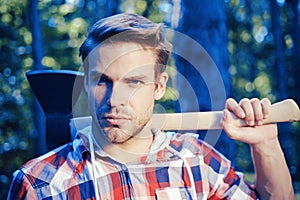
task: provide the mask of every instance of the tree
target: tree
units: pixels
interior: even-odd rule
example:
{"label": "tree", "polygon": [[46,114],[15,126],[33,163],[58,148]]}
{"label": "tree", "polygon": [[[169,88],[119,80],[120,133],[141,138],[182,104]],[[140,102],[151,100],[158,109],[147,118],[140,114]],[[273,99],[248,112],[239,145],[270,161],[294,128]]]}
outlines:
{"label": "tree", "polygon": [[[229,71],[231,75],[232,83],[232,94],[235,98],[239,99],[243,97],[257,97],[261,98],[268,97],[273,103],[284,98],[294,98],[299,104],[299,78],[296,77],[299,71],[298,62],[299,57],[297,53],[297,48],[299,51],[299,33],[299,24],[298,20],[299,12],[297,9],[298,1],[252,1],[251,3],[247,1],[227,1],[227,14],[228,20],[227,25],[229,32],[229,40],[230,66]],[[298,133],[300,129],[299,123],[288,124],[289,129],[284,128],[285,124],[280,128],[279,135],[281,144],[284,150],[290,167],[291,173],[295,178],[294,180],[300,180],[297,177],[299,165],[299,157],[294,153],[296,148],[293,144],[299,140]],[[250,171],[252,164],[247,161],[251,159],[241,159],[239,155],[237,163]],[[240,148],[237,149],[237,153],[240,154],[240,149],[246,150],[242,144],[238,144]]]}
{"label": "tree", "polygon": [[[175,59],[178,70],[178,76],[177,86],[181,93],[178,100],[170,82],[166,97],[161,103],[168,112],[174,112],[174,105],[179,105],[178,111],[223,109],[224,97],[218,99],[221,93],[239,100],[243,97],[269,97],[273,103],[280,99],[278,84],[281,80],[278,75],[275,52],[276,48],[274,31],[272,27],[271,1],[265,0],[256,1],[234,0],[209,0],[198,1],[182,0],[178,7],[178,0],[124,0],[102,1],[86,0],[82,1],[72,0],[39,0],[38,4],[39,18],[33,18],[35,23],[39,19],[43,36],[43,50],[42,64],[45,69],[80,69],[81,61],[78,55],[78,48],[85,37],[88,27],[100,18],[120,12],[131,12],[143,15],[156,22],[163,22],[168,26],[173,25],[172,18],[176,15],[182,15],[182,19],[179,24],[174,42],[174,54],[178,53]],[[33,126],[32,97],[29,86],[24,74],[34,66],[33,52],[33,41],[35,37],[31,28],[29,5],[29,0],[0,0],[0,57],[1,61],[0,74],[0,200],[5,198],[13,171],[26,161],[40,153],[34,149],[39,145],[35,143],[37,136],[37,132]],[[282,53],[286,78],[286,91],[287,97],[292,97],[300,103],[299,55],[300,43],[299,4],[299,0],[287,0],[285,1],[273,1],[280,3],[280,24],[282,35]],[[236,165],[238,170],[242,169],[246,172],[252,172],[248,146],[236,142]],[[294,177],[294,181],[300,181],[300,157],[296,154],[288,156],[291,172]],[[216,66],[224,81],[225,92],[221,91],[217,81],[218,77],[214,77],[201,71],[203,69],[208,72],[204,60],[211,66]],[[292,123],[290,136],[296,145],[300,140],[299,134],[300,123]],[[287,145],[292,145],[282,137],[281,142]],[[171,60],[169,69],[173,69],[175,61]],[[215,135],[210,133],[202,138],[209,140],[208,136]],[[299,152],[300,148],[297,144],[294,152]],[[213,87],[214,92],[210,94],[208,89]],[[208,85],[207,79],[215,81]],[[207,78],[201,80],[203,74]],[[216,65],[212,64],[210,56]],[[177,82],[171,78],[171,83]],[[286,134],[284,129],[280,134]],[[296,193],[300,189],[295,187]]]}
{"label": "tree", "polygon": [[[230,83],[228,71],[229,57],[227,49],[228,40],[226,24],[225,5],[223,0],[204,0],[200,3],[196,1],[183,0],[181,3],[181,9],[182,17],[179,23],[177,30],[182,33],[187,35],[187,38],[183,37],[173,39],[175,51],[181,51],[180,55],[176,55],[176,65],[178,73],[177,80],[177,88],[179,92],[180,112],[195,111],[219,110],[224,109],[224,104],[227,97],[230,96]],[[218,149],[226,155],[232,160],[234,160],[233,145],[228,144],[228,138],[223,135],[219,142]],[[214,146],[217,141],[221,132],[215,131],[211,131],[205,136],[205,140],[209,142]],[[201,131],[200,135],[206,134]],[[205,49],[209,53],[206,55]],[[203,50],[200,46],[203,46]]]}
{"label": "tree", "polygon": [[28,27],[29,11],[27,7],[28,3],[26,0],[22,1],[13,0],[8,2],[4,0],[0,0],[0,58],[1,62],[0,69],[0,148],[0,199],[5,199],[10,182],[11,176],[14,170],[27,160],[31,158],[34,153],[33,148],[33,140],[36,135],[32,128],[32,114],[30,109],[31,101],[29,87],[24,74],[25,71],[29,70],[33,62],[31,55],[32,49],[31,45],[32,41],[32,35]]}
{"label": "tree", "polygon": [[[289,75],[288,85],[291,97],[297,101],[298,105],[300,105],[300,93],[299,95],[300,81],[299,77],[300,71],[299,65],[300,63],[300,9],[299,11],[300,2],[297,0],[292,0],[287,2],[287,6],[289,9],[289,15],[290,19],[288,25],[288,32],[290,33],[292,40],[287,40],[293,43],[288,42],[288,43],[292,53],[290,63],[291,67]],[[292,174],[294,175],[294,181],[300,183],[300,157],[295,154],[292,159],[293,162],[290,169]],[[292,144],[297,144],[300,140],[299,131],[300,133],[300,123],[294,123],[293,129],[292,127],[291,131],[292,133],[291,137],[295,142]],[[294,145],[294,152],[300,152],[300,148],[299,145]]]}
{"label": "tree", "polygon": [[[283,33],[282,29],[281,16],[282,16],[280,6],[274,1],[270,1],[271,14],[272,24],[272,32],[274,36],[274,50],[276,53],[276,59],[277,77],[279,81],[274,83],[278,91],[277,94],[279,100],[285,99],[289,97],[288,95],[287,80],[287,71],[286,60],[285,49]],[[294,141],[291,136],[292,136],[291,128],[292,128],[290,123],[283,123],[278,125],[279,133],[279,137],[289,168],[290,168],[296,164],[293,158],[295,154],[295,146]],[[292,174],[293,176],[293,172],[291,170]]]}

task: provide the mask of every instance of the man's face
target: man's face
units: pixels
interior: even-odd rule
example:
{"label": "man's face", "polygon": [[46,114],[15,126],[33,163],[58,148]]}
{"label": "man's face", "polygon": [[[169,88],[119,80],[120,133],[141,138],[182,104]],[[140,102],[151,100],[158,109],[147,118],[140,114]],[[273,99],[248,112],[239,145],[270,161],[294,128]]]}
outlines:
{"label": "man's face", "polygon": [[89,54],[88,58],[89,71],[88,78],[86,82],[86,87],[89,97],[89,108],[94,119],[100,131],[110,142],[117,143],[123,143],[129,140],[133,137],[137,137],[146,124],[150,120],[152,113],[155,99],[161,98],[163,94],[160,93],[161,85],[156,83],[154,72],[155,66],[156,56],[152,50],[148,49],[143,49],[139,44],[133,43],[118,42],[106,44],[96,48]]}

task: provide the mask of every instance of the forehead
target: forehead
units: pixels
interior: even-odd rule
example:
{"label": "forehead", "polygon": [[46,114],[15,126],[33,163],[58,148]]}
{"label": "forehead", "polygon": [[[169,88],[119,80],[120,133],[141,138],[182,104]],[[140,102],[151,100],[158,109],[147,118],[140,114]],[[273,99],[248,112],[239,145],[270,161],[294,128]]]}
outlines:
{"label": "forehead", "polygon": [[91,51],[87,57],[85,64],[88,64],[90,72],[96,69],[102,71],[107,70],[112,67],[141,68],[144,66],[148,66],[150,65],[154,66],[156,63],[156,56],[153,48],[149,47],[144,47],[138,43],[128,42],[109,42],[98,46]]}

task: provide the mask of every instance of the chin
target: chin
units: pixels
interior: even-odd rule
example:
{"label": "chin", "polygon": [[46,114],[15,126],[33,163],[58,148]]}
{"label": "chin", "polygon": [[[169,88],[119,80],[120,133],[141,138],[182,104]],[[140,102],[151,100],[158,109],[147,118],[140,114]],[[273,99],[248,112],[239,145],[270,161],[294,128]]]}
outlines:
{"label": "chin", "polygon": [[110,130],[105,130],[104,128],[104,132],[105,132],[108,139],[111,143],[118,144],[122,144],[126,142],[132,138],[132,136],[126,133],[118,128],[107,128]]}

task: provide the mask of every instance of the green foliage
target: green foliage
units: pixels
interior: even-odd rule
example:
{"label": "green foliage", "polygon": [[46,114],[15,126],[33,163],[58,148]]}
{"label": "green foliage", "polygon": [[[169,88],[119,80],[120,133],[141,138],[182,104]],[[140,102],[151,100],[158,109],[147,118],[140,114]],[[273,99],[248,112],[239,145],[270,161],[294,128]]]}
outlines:
{"label": "green foliage", "polygon": [[[251,98],[254,97],[263,98],[267,97],[273,102],[289,97],[295,99],[299,104],[299,90],[300,84],[296,81],[299,68],[295,61],[299,55],[295,54],[296,48],[300,46],[299,40],[296,44],[296,37],[293,38],[293,29],[295,25],[291,25],[294,19],[295,14],[289,2],[284,3],[278,7],[278,12],[275,17],[271,15],[271,5],[276,3],[276,1],[251,1],[251,2],[235,0],[227,1],[227,25],[229,33],[229,43],[228,48],[230,55],[230,66],[229,70],[232,80],[232,96],[238,100],[245,97]],[[279,138],[288,162],[293,179],[299,181],[300,179],[300,169],[299,158],[295,152],[299,152],[298,146],[294,145],[300,138],[298,133],[300,132],[299,122],[293,123],[291,127],[287,126],[280,127],[279,132]],[[236,163],[239,169],[252,169],[252,164],[246,160],[251,160],[249,151],[241,144],[237,146],[237,158]],[[284,60],[278,59],[277,49],[281,40],[282,42],[283,50],[280,54]],[[280,16],[280,20],[279,27],[274,27],[273,21],[276,16]],[[279,29],[282,33],[282,38],[276,39],[276,33]],[[279,71],[280,65],[284,67],[285,76]],[[287,94],[280,88],[280,83],[284,83],[285,89]],[[240,159],[243,154],[240,152],[244,152],[244,156]],[[287,79],[284,79],[286,75]]]}
{"label": "green foliage", "polygon": [[[12,173],[23,163],[36,155],[35,145],[36,133],[33,123],[32,95],[27,81],[25,77],[25,72],[32,69],[34,64],[32,48],[33,37],[31,23],[29,0],[0,0],[0,85],[0,199],[5,199]],[[265,0],[261,1],[251,1],[227,0],[227,23],[229,40],[228,49],[230,56],[230,65],[229,70],[232,80],[232,96],[238,100],[244,97],[257,97],[261,98],[268,97],[274,102],[280,99],[278,84],[281,80],[277,70],[276,46],[271,26],[270,2]],[[81,64],[78,54],[78,48],[84,39],[88,27],[97,20],[107,15],[109,9],[121,12],[131,12],[144,15],[156,22],[164,21],[167,25],[171,24],[172,6],[172,0],[146,0],[98,1],[88,0],[84,1],[76,0],[61,1],[57,0],[39,0],[38,6],[43,37],[43,56],[42,63],[46,68],[57,69],[69,69],[78,70]],[[281,21],[283,33],[284,49],[284,55],[286,63],[288,95],[300,101],[299,90],[299,81],[296,76],[299,72],[299,67],[295,65],[295,57],[293,51],[296,44],[291,31],[291,8],[286,4],[281,7]],[[236,164],[238,169],[242,169],[246,171],[252,171],[249,149],[246,145],[238,143]],[[171,79],[166,97],[160,102],[168,113],[176,106],[177,92],[173,87],[174,83]],[[291,166],[296,180],[300,181],[300,169],[300,158],[295,156]],[[295,142],[300,140],[297,134],[300,130],[300,123],[293,123],[290,133]],[[108,7],[108,2],[116,2],[115,8]],[[299,152],[299,144],[293,152]],[[81,109],[78,113],[83,113],[86,111]],[[174,70],[169,73],[174,77]],[[86,96],[82,95],[82,99],[86,100]]]}
{"label": "green foliage", "polygon": [[88,24],[86,20],[80,17],[77,6],[74,4],[69,3],[58,5],[45,1],[40,1],[39,4],[41,19],[42,19],[41,23],[43,32],[44,43],[43,50],[45,54],[42,60],[42,64],[46,67],[54,69],[70,69],[76,70],[80,67],[81,63],[78,53],[78,49],[82,42],[88,28]]}
{"label": "green foliage", "polygon": [[274,72],[275,58],[273,45],[274,41],[272,34],[269,32],[270,26],[270,15],[267,1],[262,2],[260,1],[254,1],[250,3],[237,1],[229,1],[227,7],[227,25],[229,33],[229,43],[228,48],[230,55],[230,59],[231,63],[229,72],[232,76],[233,96],[238,99],[245,97],[257,97],[262,98],[267,97],[276,102],[276,96],[274,96],[274,89],[271,84],[272,84],[270,74]]}
{"label": "green foliage", "polygon": [[1,187],[0,194],[0,199],[4,199],[8,188],[13,171],[23,163],[34,155],[33,148],[34,133],[33,128],[31,107],[32,101],[28,83],[24,74],[32,65],[33,61],[31,57],[32,50],[31,45],[32,39],[27,20],[29,17],[26,12],[27,1],[10,1],[0,0],[0,33],[1,37],[0,44],[0,58],[1,62],[0,69],[0,148],[0,183]]}

